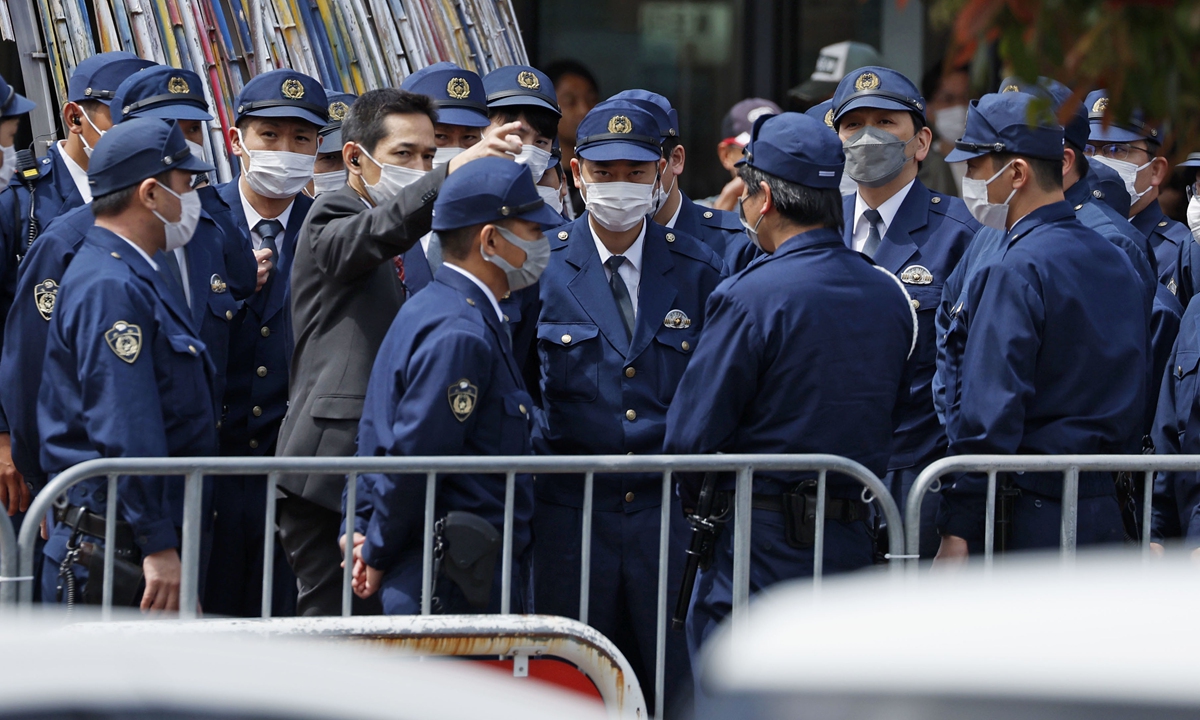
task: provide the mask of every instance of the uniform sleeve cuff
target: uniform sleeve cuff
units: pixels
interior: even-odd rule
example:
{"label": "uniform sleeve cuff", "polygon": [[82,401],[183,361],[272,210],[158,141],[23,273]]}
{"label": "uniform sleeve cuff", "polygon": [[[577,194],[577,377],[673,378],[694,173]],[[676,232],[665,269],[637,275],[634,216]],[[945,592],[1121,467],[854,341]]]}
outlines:
{"label": "uniform sleeve cuff", "polygon": [[135,543],[145,556],[165,550],[179,547],[179,541],[175,526],[168,518],[141,525],[135,526]]}
{"label": "uniform sleeve cuff", "polygon": [[937,517],[937,525],[940,536],[954,536],[963,538],[971,545],[983,542],[983,514],[985,507],[984,498],[971,495],[943,494]]}

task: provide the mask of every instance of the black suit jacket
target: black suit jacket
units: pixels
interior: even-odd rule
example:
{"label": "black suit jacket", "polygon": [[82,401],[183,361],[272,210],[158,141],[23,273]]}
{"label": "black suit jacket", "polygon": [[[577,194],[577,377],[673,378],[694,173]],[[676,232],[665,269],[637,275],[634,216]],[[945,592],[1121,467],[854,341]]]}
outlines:
{"label": "black suit jacket", "polygon": [[[280,431],[277,456],[354,456],[357,431],[371,369],[380,346],[406,295],[392,259],[410,249],[431,228],[433,203],[447,172],[439,168],[406,188],[386,204],[371,209],[350,186],[318,196],[299,235],[291,278],[292,312],[295,347],[292,358],[289,408]],[[280,483],[285,490],[339,512],[344,478],[318,475],[284,475]]]}

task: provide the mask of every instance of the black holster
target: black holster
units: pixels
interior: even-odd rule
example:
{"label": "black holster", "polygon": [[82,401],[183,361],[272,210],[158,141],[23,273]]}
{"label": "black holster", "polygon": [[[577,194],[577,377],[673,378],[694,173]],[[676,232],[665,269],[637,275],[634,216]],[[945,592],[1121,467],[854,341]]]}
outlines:
{"label": "black holster", "polygon": [[489,602],[494,579],[496,560],[502,545],[501,535],[492,524],[480,516],[464,511],[451,511],[438,524],[439,535],[444,543],[441,567],[446,577],[459,587],[471,607],[480,610],[485,609]]}
{"label": "black holster", "polygon": [[[112,603],[114,607],[135,607],[139,605],[145,586],[140,554],[135,548],[116,548],[114,552],[113,565],[113,588]],[[104,573],[104,549],[92,543],[83,541],[80,545],[79,563],[87,568],[88,579],[84,586],[81,598],[83,604],[94,605],[102,604]]]}
{"label": "black holster", "polygon": [[[789,547],[796,549],[812,549],[815,544],[817,501],[817,483],[813,481],[803,483],[796,488],[778,495],[754,495],[752,501],[753,508],[782,512],[785,520],[785,539]],[[825,518],[845,522],[853,522],[867,519],[867,509],[860,501],[826,496]]]}

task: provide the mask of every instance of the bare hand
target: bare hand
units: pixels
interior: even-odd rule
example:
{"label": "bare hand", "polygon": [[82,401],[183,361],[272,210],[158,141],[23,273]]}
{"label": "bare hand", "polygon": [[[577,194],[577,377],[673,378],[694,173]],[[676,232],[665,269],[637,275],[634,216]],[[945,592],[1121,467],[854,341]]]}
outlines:
{"label": "bare hand", "polygon": [[1165,552],[1165,548],[1163,544],[1155,542],[1151,542],[1150,545],[1151,554],[1156,558],[1162,558]]}
{"label": "bare hand", "polygon": [[467,162],[484,157],[499,157],[513,160],[522,150],[522,143],[520,137],[514,134],[521,128],[521,123],[517,121],[493,128],[486,132],[480,142],[466,150],[450,161],[447,172],[452,173]]}
{"label": "bare hand", "polygon": [[933,564],[935,568],[944,569],[955,569],[966,565],[969,553],[967,540],[957,536],[947,535],[941,537],[941,543]]}
{"label": "bare hand", "polygon": [[739,176],[728,182],[723,188],[717,199],[713,203],[712,208],[727,211],[736,211],[739,199],[745,191],[745,183]]}
{"label": "bare hand", "polygon": [[[362,558],[362,547],[365,541],[365,537],[362,533],[354,532],[353,537],[353,563],[351,577],[351,588],[356,595],[362,598],[366,598],[366,576],[365,572],[366,566]],[[339,546],[344,558],[345,548],[345,534],[339,537]],[[344,559],[339,567],[345,568]]]}
{"label": "bare hand", "polygon": [[255,293],[260,291],[268,280],[270,271],[273,269],[272,257],[273,253],[270,249],[266,248],[254,251],[257,263],[257,281]]}
{"label": "bare hand", "polygon": [[365,571],[365,585],[364,590],[360,597],[365,598],[369,597],[378,591],[381,585],[384,574],[382,570],[377,569],[368,565],[364,565]]}
{"label": "bare hand", "polygon": [[181,578],[181,563],[177,549],[172,548],[145,556],[143,560],[143,569],[145,576],[146,586],[140,607],[142,611],[158,611],[177,612],[179,608],[179,598]]}
{"label": "bare hand", "polygon": [[0,433],[0,501],[7,510],[9,516],[28,510],[30,502],[30,494],[29,489],[21,474],[15,467],[12,460],[11,443],[11,437],[9,433]]}

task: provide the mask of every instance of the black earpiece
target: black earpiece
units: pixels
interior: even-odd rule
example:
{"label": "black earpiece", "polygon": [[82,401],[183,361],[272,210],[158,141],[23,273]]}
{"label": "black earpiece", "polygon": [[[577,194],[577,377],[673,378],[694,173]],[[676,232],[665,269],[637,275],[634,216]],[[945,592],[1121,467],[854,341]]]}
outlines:
{"label": "black earpiece", "polygon": [[356,166],[356,168],[359,164],[359,161],[357,156],[353,156],[350,161],[352,165]]}
{"label": "black earpiece", "polygon": [[76,126],[81,126],[82,124],[80,116],[74,116],[72,119],[73,124]]}

